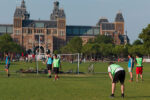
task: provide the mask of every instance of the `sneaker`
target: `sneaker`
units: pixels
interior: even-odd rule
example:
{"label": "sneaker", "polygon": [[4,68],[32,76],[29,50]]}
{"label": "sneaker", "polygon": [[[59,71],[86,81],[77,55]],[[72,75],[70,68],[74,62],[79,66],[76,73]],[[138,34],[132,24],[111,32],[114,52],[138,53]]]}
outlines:
{"label": "sneaker", "polygon": [[112,94],[111,93],[110,98],[114,98],[114,94]]}
{"label": "sneaker", "polygon": [[121,94],[121,97],[124,98],[124,94]]}
{"label": "sneaker", "polygon": [[129,82],[133,82],[133,80],[129,80]]}
{"label": "sneaker", "polygon": [[8,77],[10,77],[10,74],[8,74]]}

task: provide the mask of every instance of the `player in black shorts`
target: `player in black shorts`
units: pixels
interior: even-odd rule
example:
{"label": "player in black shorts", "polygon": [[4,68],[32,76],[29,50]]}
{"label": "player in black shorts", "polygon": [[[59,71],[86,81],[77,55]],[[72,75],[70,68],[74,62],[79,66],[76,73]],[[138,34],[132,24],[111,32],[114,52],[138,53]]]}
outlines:
{"label": "player in black shorts", "polygon": [[51,74],[52,68],[53,59],[49,53],[47,56],[47,59],[46,61],[48,73],[49,78],[51,78]]}
{"label": "player in black shorts", "polygon": [[121,84],[121,97],[125,98],[124,97],[124,88],[125,74],[125,70],[119,65],[115,64],[114,65],[111,61],[108,67],[108,70],[109,76],[112,81],[112,92],[111,97],[114,97],[114,93],[116,84],[119,80]]}

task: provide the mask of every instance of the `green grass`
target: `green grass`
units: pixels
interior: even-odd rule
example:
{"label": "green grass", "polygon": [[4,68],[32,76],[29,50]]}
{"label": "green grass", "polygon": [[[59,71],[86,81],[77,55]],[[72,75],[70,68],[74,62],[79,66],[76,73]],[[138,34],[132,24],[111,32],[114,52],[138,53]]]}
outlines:
{"label": "green grass", "polygon": [[[16,62],[11,64],[10,70],[12,74],[10,78],[7,78],[7,77],[3,71],[4,69],[4,63],[0,64],[0,76],[0,100],[111,100],[109,97],[111,93],[111,82],[107,74],[88,74],[74,75],[66,74],[60,75],[60,80],[56,81],[53,81],[53,78],[48,80],[47,75],[43,74],[35,75],[37,74],[27,74],[15,73],[15,71],[21,69],[21,68],[26,69],[30,68],[31,67],[35,68],[35,63]],[[127,63],[119,63],[120,65],[124,67],[126,71],[125,92],[125,99],[123,100],[150,100],[150,84],[149,86],[150,80],[150,68],[149,63],[145,63],[144,66],[144,82],[135,83],[135,79],[133,83],[128,82],[129,78],[129,75],[127,71]],[[94,64],[95,70],[95,72],[107,72],[107,63],[96,63]],[[67,70],[71,68],[72,68],[76,70],[77,63],[74,64],[65,63],[61,64],[63,65],[62,69],[66,71]],[[114,100],[120,100],[120,84],[117,84]],[[90,63],[82,63],[80,66],[80,71],[83,72],[87,72],[87,69]],[[40,63],[39,65],[42,69],[46,68],[44,64]],[[135,67],[134,69],[134,80],[135,78]]]}

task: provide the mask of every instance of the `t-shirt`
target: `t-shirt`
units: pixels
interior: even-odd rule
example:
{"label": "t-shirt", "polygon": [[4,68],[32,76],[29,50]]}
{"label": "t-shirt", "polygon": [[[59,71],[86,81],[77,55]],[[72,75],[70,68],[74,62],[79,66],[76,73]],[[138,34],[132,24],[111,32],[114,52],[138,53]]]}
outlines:
{"label": "t-shirt", "polygon": [[108,68],[108,72],[112,72],[111,73],[114,77],[115,73],[117,73],[118,71],[125,70],[123,68],[116,64],[111,64]]}
{"label": "t-shirt", "polygon": [[48,57],[47,65],[48,64],[52,64],[53,60],[51,57]]}
{"label": "t-shirt", "polygon": [[10,64],[10,57],[8,55],[6,58],[6,64]]}
{"label": "t-shirt", "polygon": [[137,64],[136,66],[139,67],[143,67],[142,64],[143,59],[141,58],[136,58]]}
{"label": "t-shirt", "polygon": [[58,68],[60,67],[60,59],[53,59],[53,67]]}
{"label": "t-shirt", "polygon": [[133,68],[134,66],[134,62],[132,58],[130,58],[128,62],[128,67],[131,68],[131,64]]}

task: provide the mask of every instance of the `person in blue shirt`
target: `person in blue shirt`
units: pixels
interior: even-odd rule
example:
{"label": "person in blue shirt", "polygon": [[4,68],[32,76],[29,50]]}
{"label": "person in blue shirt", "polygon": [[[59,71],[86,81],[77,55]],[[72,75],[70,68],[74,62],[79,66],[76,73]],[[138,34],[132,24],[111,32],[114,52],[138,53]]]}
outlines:
{"label": "person in blue shirt", "polygon": [[5,70],[6,71],[8,78],[10,76],[9,72],[10,62],[10,55],[9,57],[8,53],[6,53],[6,58],[5,63],[6,61]]}
{"label": "person in blue shirt", "polygon": [[134,61],[131,55],[128,55],[129,60],[128,63],[128,69],[130,76],[130,80],[128,81],[132,82],[133,80],[133,71],[134,65]]}
{"label": "person in blue shirt", "polygon": [[48,73],[49,78],[51,78],[51,74],[52,68],[53,59],[50,53],[49,55],[48,53],[46,61]]}

